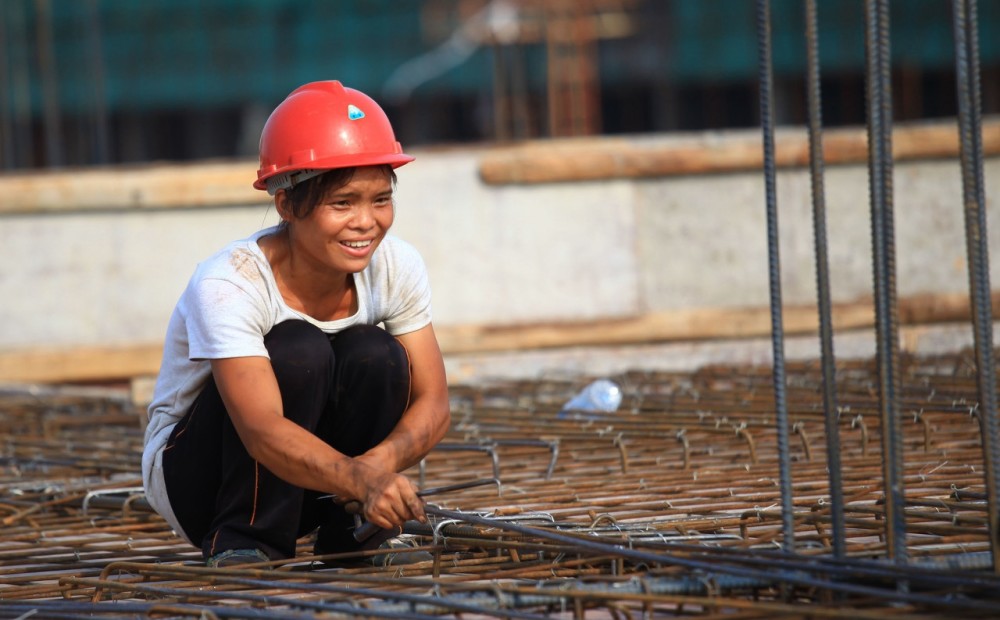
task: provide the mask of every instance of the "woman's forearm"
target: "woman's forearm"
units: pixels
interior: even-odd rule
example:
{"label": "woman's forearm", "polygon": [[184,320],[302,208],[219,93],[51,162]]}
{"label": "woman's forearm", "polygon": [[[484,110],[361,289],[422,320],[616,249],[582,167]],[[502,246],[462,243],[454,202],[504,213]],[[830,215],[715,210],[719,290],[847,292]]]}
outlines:
{"label": "woman's forearm", "polygon": [[379,444],[364,454],[364,458],[373,460],[388,471],[401,472],[417,464],[445,435],[450,424],[450,411],[447,401],[434,403],[432,398],[426,400],[430,402],[414,402],[390,434]]}
{"label": "woman's forearm", "polygon": [[353,498],[362,493],[359,480],[364,478],[364,472],[359,470],[361,465],[288,419],[282,417],[276,419],[265,429],[246,429],[238,431],[249,455],[275,475],[290,484],[315,491]]}

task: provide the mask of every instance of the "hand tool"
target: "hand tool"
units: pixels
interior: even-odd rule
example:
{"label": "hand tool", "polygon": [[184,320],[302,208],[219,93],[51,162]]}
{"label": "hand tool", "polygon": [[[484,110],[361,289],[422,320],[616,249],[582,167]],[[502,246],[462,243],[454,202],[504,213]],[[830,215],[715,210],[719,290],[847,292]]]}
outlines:
{"label": "hand tool", "polygon": [[[351,500],[343,504],[344,510],[354,516],[355,526],[353,534],[355,540],[364,544],[362,548],[367,549],[376,547],[386,540],[402,533],[402,527],[398,526],[392,529],[385,529],[363,519],[363,504],[356,500]],[[500,488],[500,481],[496,478],[485,478],[476,480],[429,488],[418,491],[415,495],[422,497],[493,484]],[[337,495],[324,495],[317,499],[332,499],[337,502]]]}

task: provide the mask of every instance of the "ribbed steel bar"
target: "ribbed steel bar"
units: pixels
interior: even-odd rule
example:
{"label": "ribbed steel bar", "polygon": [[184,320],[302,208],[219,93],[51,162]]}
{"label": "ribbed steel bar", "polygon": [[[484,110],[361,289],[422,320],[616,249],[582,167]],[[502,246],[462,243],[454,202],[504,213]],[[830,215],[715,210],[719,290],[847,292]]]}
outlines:
{"label": "ribbed steel bar", "polygon": [[835,367],[827,244],[822,125],[818,23],[816,0],[804,0],[805,13],[807,62],[807,101],[810,161],[810,172],[814,236],[819,334],[821,358],[824,424],[830,485],[830,509],[832,524],[832,544],[834,555],[842,558],[845,553],[845,538],[839,426],[839,413],[837,408]]}
{"label": "ribbed steel bar", "polygon": [[771,42],[770,0],[757,0],[757,30],[760,85],[760,109],[763,140],[764,170],[767,220],[768,262],[773,360],[772,364],[778,445],[779,474],[781,489],[781,503],[783,511],[783,546],[786,551],[795,552],[791,464],[789,449],[789,424],[785,390],[786,384],[781,285],[781,276],[776,185],[775,145],[774,141],[773,70]]}
{"label": "ribbed steel bar", "polygon": [[[947,565],[956,572],[942,573],[934,562],[928,562],[924,567],[914,566],[902,567],[875,561],[859,560],[826,559],[822,556],[791,555],[763,550],[747,553],[741,549],[695,545],[669,539],[637,538],[638,530],[628,531],[627,549],[611,536],[616,530],[603,530],[599,537],[591,530],[586,534],[544,525],[523,525],[515,522],[446,510],[433,506],[428,506],[431,513],[458,521],[464,520],[495,529],[505,529],[559,542],[564,553],[576,550],[599,551],[612,554],[634,555],[634,559],[653,561],[669,564],[689,564],[693,569],[713,566],[721,573],[727,573],[726,563],[740,566],[805,571],[842,579],[906,579],[931,585],[935,584],[948,587],[969,586],[992,589],[1000,593],[1000,581],[990,574],[957,571],[962,565],[958,563]],[[743,577],[770,578],[762,573]],[[578,545],[580,541],[599,543]]]}
{"label": "ribbed steel bar", "polygon": [[869,174],[875,314],[879,396],[879,412],[882,431],[882,454],[887,513],[886,524],[887,549],[890,556],[900,563],[907,562],[906,523],[904,508],[905,494],[902,475],[903,458],[897,397],[899,381],[898,368],[898,324],[895,285],[895,256],[892,191],[892,103],[891,88],[889,11],[888,0],[865,0],[866,88],[869,152]]}
{"label": "ribbed steel bar", "polygon": [[[609,551],[635,561],[653,564],[663,564],[681,566],[691,569],[705,571],[710,574],[717,572],[738,577],[761,577],[760,569],[747,568],[736,564],[726,564],[715,558],[709,560],[641,550],[591,538],[578,538],[561,533],[499,520],[485,518],[477,515],[442,509],[435,506],[427,506],[428,514],[456,521],[462,521],[532,536],[565,544],[574,545],[587,551],[605,553]],[[832,591],[864,596],[887,597],[892,600],[926,604],[942,604],[939,597],[900,591],[893,592],[863,584],[838,582],[798,571],[776,569],[777,561],[771,561],[769,573],[778,584],[791,584],[808,588],[822,588]],[[995,611],[994,604],[971,600],[948,601],[956,607],[982,611]]]}
{"label": "ribbed steel bar", "polygon": [[[348,595],[407,603],[408,610],[391,610],[383,608],[376,612],[374,606],[365,606],[366,614],[375,617],[402,618],[426,618],[432,613],[440,613],[443,609],[455,613],[474,613],[505,618],[519,618],[525,620],[541,620],[542,616],[513,610],[491,610],[486,607],[451,597],[395,591],[381,587],[363,587],[356,583],[348,585],[335,585],[313,581],[297,582],[282,578],[251,577],[233,569],[229,574],[208,576],[212,583],[291,593],[302,591],[327,595]],[[254,593],[238,595],[230,590],[226,596],[256,602],[264,602],[270,605],[278,604],[292,608],[301,607],[315,611],[352,614],[358,611],[357,607],[338,603],[305,601],[288,596],[281,598],[271,593],[265,596]],[[132,589],[153,594],[168,594],[197,600],[218,598],[216,594],[188,590],[167,592],[165,588],[138,583],[134,584],[121,584],[110,581],[76,580],[80,583],[110,589]]]}
{"label": "ribbed steel bar", "polygon": [[982,428],[986,486],[989,503],[990,532],[994,571],[1000,573],[1000,496],[997,489],[1000,484],[1000,423],[998,415],[996,369],[993,352],[991,289],[989,270],[989,257],[984,185],[980,94],[977,4],[976,0],[953,0],[952,5],[955,43],[959,130],[966,238],[979,402],[979,418]]}
{"label": "ribbed steel bar", "polygon": [[298,619],[314,619],[316,614],[286,610],[256,609],[252,607],[233,607],[198,604],[167,604],[156,602],[117,602],[112,610],[106,605],[69,601],[38,601],[30,603],[5,603],[0,606],[0,618],[24,619],[31,618],[62,619],[68,620],[75,619],[87,620],[104,614],[121,618],[126,613],[133,617],[183,617],[188,616],[204,620],[210,620],[214,618],[256,618],[269,620]]}

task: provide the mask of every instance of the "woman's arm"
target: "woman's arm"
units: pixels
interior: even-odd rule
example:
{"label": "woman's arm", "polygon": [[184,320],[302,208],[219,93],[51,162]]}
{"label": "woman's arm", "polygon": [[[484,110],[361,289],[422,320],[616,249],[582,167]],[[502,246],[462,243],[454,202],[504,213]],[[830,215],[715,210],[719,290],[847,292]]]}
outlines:
{"label": "woman's arm", "polygon": [[278,477],[294,485],[336,495],[345,500],[355,499],[364,503],[366,519],[386,529],[411,519],[425,520],[422,505],[411,482],[405,477],[363,459],[353,459],[339,452],[311,433],[284,417],[280,393],[269,359],[262,357],[241,357],[212,360],[212,371],[221,395],[235,428],[250,456]]}
{"label": "woman's arm", "polygon": [[450,426],[450,408],[444,364],[433,326],[429,324],[422,329],[399,336],[398,340],[405,348],[409,357],[411,372],[411,394],[408,408],[391,433],[379,444],[358,458],[387,471],[400,472],[418,463],[444,436]]}
{"label": "woman's arm", "polygon": [[[409,356],[411,375],[410,401],[401,419],[387,437],[376,446],[354,459],[388,474],[402,471],[419,462],[444,436],[450,426],[450,408],[444,364],[432,325],[428,325],[422,329],[397,337]],[[392,503],[387,495],[381,495],[370,504],[366,502],[364,509],[366,517],[373,522],[368,513],[392,511]],[[425,520],[420,498],[419,519]]]}

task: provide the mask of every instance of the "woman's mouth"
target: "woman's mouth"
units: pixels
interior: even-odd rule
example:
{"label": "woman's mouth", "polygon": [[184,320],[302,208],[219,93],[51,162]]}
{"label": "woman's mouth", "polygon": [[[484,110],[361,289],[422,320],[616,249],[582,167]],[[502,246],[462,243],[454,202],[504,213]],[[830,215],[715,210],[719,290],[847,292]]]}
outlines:
{"label": "woman's mouth", "polygon": [[347,256],[355,259],[366,260],[370,257],[372,251],[375,246],[375,239],[367,239],[365,240],[343,240],[339,242],[343,253]]}

